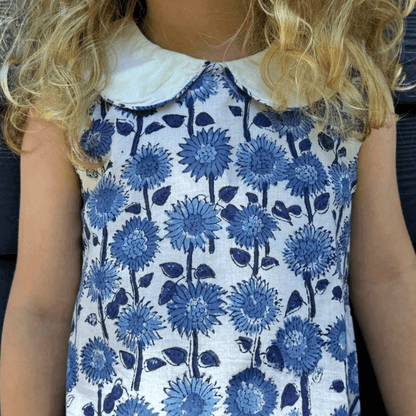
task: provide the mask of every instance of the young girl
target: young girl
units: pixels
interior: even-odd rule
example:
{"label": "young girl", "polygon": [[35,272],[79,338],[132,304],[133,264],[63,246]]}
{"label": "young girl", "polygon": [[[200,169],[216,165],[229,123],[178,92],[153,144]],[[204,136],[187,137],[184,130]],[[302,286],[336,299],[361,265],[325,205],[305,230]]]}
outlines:
{"label": "young girl", "polygon": [[116,3],[111,0],[50,0],[41,2],[17,0],[15,18],[25,15],[6,63],[15,67],[16,84],[9,92],[4,66],[2,87],[9,104],[4,125],[5,142],[21,157],[21,194],[18,259],[3,330],[1,373],[1,403],[3,416],[32,415],[202,416],[245,415],[336,416],[360,415],[358,368],[350,297],[367,344],[389,416],[414,415],[416,406],[413,384],[416,373],[416,259],[401,211],[395,171],[396,120],[390,92],[404,89],[397,47],[401,46],[404,24],[416,1],[370,0],[227,0],[151,0]]}

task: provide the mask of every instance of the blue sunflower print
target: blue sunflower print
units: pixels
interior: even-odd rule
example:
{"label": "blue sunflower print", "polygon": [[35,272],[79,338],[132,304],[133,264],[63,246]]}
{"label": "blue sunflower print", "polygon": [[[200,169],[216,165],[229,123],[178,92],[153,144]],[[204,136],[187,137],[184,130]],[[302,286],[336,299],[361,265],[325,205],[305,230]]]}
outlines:
{"label": "blue sunflower print", "polygon": [[205,238],[219,239],[213,232],[221,228],[217,223],[221,221],[217,216],[219,211],[215,209],[213,205],[197,197],[191,200],[187,198],[184,202],[180,201],[174,206],[172,211],[165,211],[170,218],[165,222],[168,226],[165,228],[168,232],[166,237],[170,238],[172,246],[179,251],[183,247],[186,253],[192,244],[194,248],[198,247],[205,251]]}
{"label": "blue sunflower print", "polygon": [[224,403],[227,405],[227,412],[233,416],[268,416],[272,414],[276,407],[278,394],[275,385],[271,379],[266,380],[264,375],[259,369],[250,367],[232,377],[226,390],[228,396]]}
{"label": "blue sunflower print", "polygon": [[207,133],[204,129],[200,132],[197,132],[196,136],[192,136],[186,140],[185,144],[178,144],[184,149],[177,154],[183,158],[178,162],[188,165],[183,173],[191,171],[191,176],[196,176],[196,181],[205,175],[208,179],[211,173],[214,178],[220,177],[231,161],[229,157],[232,147],[226,143],[231,139],[225,136],[227,132],[218,130],[214,132],[212,127]]}
{"label": "blue sunflower print", "polygon": [[236,162],[238,175],[242,177],[245,183],[260,191],[264,191],[269,189],[271,185],[277,185],[278,181],[283,181],[286,177],[286,172],[288,164],[284,157],[285,152],[281,148],[277,147],[275,142],[263,136],[254,139],[247,143],[240,143],[236,154],[237,158]]}
{"label": "blue sunflower print", "polygon": [[143,299],[136,305],[129,305],[121,310],[117,324],[118,328],[116,332],[118,340],[122,340],[124,345],[126,345],[131,351],[135,351],[138,346],[142,348],[150,345],[154,345],[154,340],[161,338],[156,331],[163,329],[162,324],[162,320],[158,317],[156,313],[152,311],[153,306],[148,306],[150,302],[149,300],[145,305]]}
{"label": "blue sunflower print", "polygon": [[244,281],[240,283],[237,283],[238,289],[233,286],[234,291],[229,297],[231,304],[228,309],[231,315],[231,319],[235,327],[239,331],[252,335],[261,333],[263,329],[269,329],[269,325],[277,320],[277,316],[280,311],[278,307],[277,293],[273,288],[269,288],[268,283],[264,280],[259,280],[252,278],[248,282]]}
{"label": "blue sunflower print", "polygon": [[277,229],[277,222],[262,208],[257,204],[251,204],[237,211],[226,230],[229,232],[228,238],[235,238],[236,243],[249,249],[256,243],[261,247],[268,242],[269,238],[275,238],[272,231]]}
{"label": "blue sunflower print", "polygon": [[201,378],[192,378],[189,380],[186,375],[181,379],[178,378],[176,382],[172,381],[169,381],[170,388],[166,388],[164,389],[168,397],[162,401],[165,405],[163,410],[167,412],[167,416],[212,416],[214,411],[217,410],[216,405],[220,398],[216,395],[216,387],[209,383],[209,379],[205,381]]}
{"label": "blue sunflower print", "polygon": [[227,293],[216,285],[198,281],[195,287],[191,282],[188,286],[180,284],[175,287],[177,292],[168,303],[169,320],[172,325],[172,330],[177,329],[181,335],[184,333],[189,337],[193,330],[197,330],[207,335],[209,330],[213,331],[212,326],[216,324],[221,324],[217,317],[226,313],[222,306],[225,302],[221,299],[221,295]]}

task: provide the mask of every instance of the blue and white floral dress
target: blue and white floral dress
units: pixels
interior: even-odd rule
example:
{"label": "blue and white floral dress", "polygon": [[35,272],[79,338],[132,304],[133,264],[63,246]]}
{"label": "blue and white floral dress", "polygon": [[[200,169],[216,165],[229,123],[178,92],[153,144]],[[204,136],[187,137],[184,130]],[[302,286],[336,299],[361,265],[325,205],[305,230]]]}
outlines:
{"label": "blue and white floral dress", "polygon": [[66,415],[166,416],[346,416],[360,414],[357,356],[349,300],[348,269],[352,199],[357,183],[357,165],[360,141],[344,141],[336,134],[317,134],[314,122],[300,113],[298,104],[288,97],[291,106],[282,116],[273,110],[271,92],[262,81],[258,64],[266,52],[224,63],[209,62],[164,49],[150,42],[133,22],[109,50],[108,59],[115,65],[111,81],[90,110],[91,126],[80,128],[82,149],[95,159],[111,157],[103,169],[78,171],[82,187],[83,255],[82,279],[72,321],[67,364]]}

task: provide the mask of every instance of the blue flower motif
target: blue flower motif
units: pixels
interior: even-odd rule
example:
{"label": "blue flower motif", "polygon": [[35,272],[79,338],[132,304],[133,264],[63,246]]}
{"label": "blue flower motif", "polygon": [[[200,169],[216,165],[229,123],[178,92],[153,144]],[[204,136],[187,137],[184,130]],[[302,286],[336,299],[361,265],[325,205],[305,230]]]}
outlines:
{"label": "blue flower motif", "polygon": [[295,141],[302,139],[306,139],[310,138],[310,133],[314,127],[315,122],[308,116],[302,114],[300,108],[289,108],[284,113],[280,114],[272,108],[266,111],[266,116],[271,122],[270,128],[272,132],[278,132],[280,136],[291,135]]}
{"label": "blue flower motif", "polygon": [[298,377],[304,373],[308,375],[313,373],[318,363],[322,357],[322,345],[324,345],[324,341],[320,336],[320,330],[318,325],[314,324],[307,319],[303,320],[299,316],[295,316],[285,321],[284,328],[280,328],[276,334],[276,339],[271,342],[278,347],[282,355],[285,365],[289,370],[293,370]]}
{"label": "blue flower motif", "polygon": [[350,187],[350,174],[347,166],[343,163],[340,164],[334,164],[330,166],[329,171],[329,175],[332,179],[334,187],[335,195],[334,201],[334,205],[340,208],[344,206],[349,206],[352,198]]}
{"label": "blue flower motif", "polygon": [[257,204],[252,204],[237,211],[226,230],[230,232],[228,238],[235,238],[236,243],[247,248],[247,249],[252,248],[255,242],[261,247],[267,242],[269,238],[274,238],[272,231],[277,229],[277,223],[266,211],[266,209],[262,208]]}
{"label": "blue flower motif", "polygon": [[337,322],[330,329],[327,335],[330,340],[327,342],[328,350],[335,359],[343,363],[347,358],[347,339],[345,318],[341,319],[337,318]]}
{"label": "blue flower motif", "polygon": [[87,296],[90,296],[92,302],[98,302],[98,296],[100,296],[102,301],[110,299],[120,286],[119,280],[122,279],[117,275],[119,274],[116,266],[111,263],[106,263],[102,266],[100,261],[92,260],[91,271],[85,281],[84,288],[88,288],[88,292]]}
{"label": "blue flower motif", "polygon": [[89,339],[89,342],[82,348],[80,361],[81,365],[80,369],[86,376],[87,380],[93,384],[113,382],[112,377],[117,375],[113,367],[117,363],[116,360],[117,356],[115,351],[110,347],[107,344],[101,337],[94,337],[94,340]]}
{"label": "blue flower motif", "polygon": [[152,146],[149,142],[147,148],[143,145],[141,149],[133,158],[129,159],[129,163],[121,175],[122,179],[128,179],[128,184],[134,189],[140,191],[146,186],[151,189],[160,185],[171,173],[171,165],[168,157],[170,154],[163,148],[158,148],[156,144]]}
{"label": "blue flower motif", "polygon": [[277,320],[278,313],[280,312],[279,303],[277,297],[277,293],[273,288],[269,289],[268,283],[264,280],[260,280],[252,278],[247,282],[237,283],[238,290],[233,286],[234,291],[229,297],[232,303],[228,308],[234,325],[237,330],[251,335],[256,334],[260,334],[264,328],[269,329],[269,325]]}
{"label": "blue flower motif", "polygon": [[348,382],[349,392],[354,394],[357,395],[359,394],[359,377],[358,368],[357,353],[358,352],[354,351],[348,355]]}
{"label": "blue flower motif", "polygon": [[197,132],[197,136],[193,135],[187,139],[185,144],[179,144],[184,150],[177,154],[183,158],[179,163],[188,165],[184,172],[192,171],[190,176],[195,176],[198,181],[204,174],[208,179],[211,172],[215,178],[222,176],[225,169],[231,161],[230,157],[232,146],[227,144],[230,138],[225,136],[226,132],[218,129],[215,133],[212,128],[207,132],[203,129]]}
{"label": "blue flower motif", "polygon": [[156,416],[160,413],[153,412],[153,408],[149,408],[150,404],[146,402],[143,397],[139,400],[140,399],[137,397],[127,399],[125,402],[118,405],[114,416],[131,416],[135,415],[146,416]]}
{"label": "blue flower motif", "polygon": [[77,354],[75,346],[72,342],[69,342],[68,355],[67,359],[66,382],[66,392],[69,393],[76,384],[78,380],[78,375]]}
{"label": "blue flower motif", "polygon": [[205,68],[203,72],[189,83],[187,87],[183,89],[184,92],[185,93],[178,98],[178,102],[182,105],[183,101],[187,102],[188,106],[194,103],[198,100],[204,104],[209,98],[218,94],[218,84],[217,77],[214,72],[213,68],[210,66],[208,61],[204,61]]}
{"label": "blue flower motif", "polygon": [[349,412],[347,410],[345,405],[342,406],[336,409],[334,409],[335,412],[330,415],[332,416],[349,416]]}
{"label": "blue flower motif", "polygon": [[178,201],[177,205],[173,205],[173,211],[164,211],[169,215],[170,219],[164,222],[169,226],[165,228],[169,233],[164,237],[169,237],[174,248],[179,250],[183,247],[185,252],[188,252],[191,242],[194,248],[199,247],[204,251],[205,238],[219,239],[213,232],[222,228],[216,224],[221,220],[216,216],[219,211],[215,209],[213,205],[196,197],[191,200],[186,198],[185,202]]}
{"label": "blue flower motif", "polygon": [[167,416],[212,416],[213,412],[217,410],[216,403],[220,400],[215,391],[216,387],[209,383],[209,379],[205,381],[201,378],[192,378],[189,381],[186,375],[181,379],[177,378],[177,382],[169,381],[170,388],[165,388],[164,390],[168,397],[162,401],[165,405],[163,410],[167,412]]}
{"label": "blue flower motif", "polygon": [[245,183],[260,191],[267,190],[273,185],[277,185],[278,181],[283,181],[286,177],[286,172],[288,163],[284,157],[285,151],[281,148],[276,146],[275,142],[268,139],[263,135],[246,143],[240,143],[236,154],[237,158],[237,167],[238,176],[242,176]]}
{"label": "blue flower motif", "polygon": [[306,189],[309,195],[313,195],[324,191],[327,184],[328,186],[328,181],[326,172],[322,163],[318,157],[308,152],[303,154],[297,158],[294,159],[289,165],[287,172],[287,176],[288,182],[285,189],[291,188],[291,195],[303,197],[305,194]]}
{"label": "blue flower motif", "polygon": [[307,271],[311,272],[311,278],[324,275],[326,269],[333,265],[335,249],[331,245],[333,239],[330,235],[329,231],[322,230],[323,226],[319,227],[316,231],[313,224],[306,224],[299,230],[295,232],[295,235],[290,235],[285,242],[287,248],[283,249],[283,257],[290,270],[295,272],[296,276]]}
{"label": "blue flower motif", "polygon": [[82,136],[80,141],[80,145],[83,151],[90,157],[94,159],[98,159],[101,158],[109,153],[111,148],[112,142],[112,138],[114,134],[115,130],[114,124],[110,122],[106,121],[97,120],[93,120],[93,127],[85,131]]}
{"label": "blue flower motif", "polygon": [[168,319],[172,325],[172,330],[177,329],[181,336],[184,332],[189,337],[193,330],[201,331],[205,336],[210,329],[213,333],[212,325],[221,323],[216,317],[227,313],[222,307],[224,302],[220,297],[227,292],[216,285],[198,281],[195,287],[191,282],[186,286],[181,284],[176,286],[176,293],[168,303],[168,311],[169,315]]}
{"label": "blue flower motif", "polygon": [[157,331],[166,327],[161,326],[163,321],[161,317],[158,317],[156,313],[152,311],[152,307],[147,306],[150,302],[150,301],[144,304],[144,299],[141,299],[137,305],[126,305],[120,313],[119,318],[116,324],[119,327],[116,331],[118,341],[122,340],[124,345],[125,345],[132,351],[136,351],[137,346],[144,348],[149,345],[154,345],[154,340],[160,338],[160,337]]}
{"label": "blue flower motif", "polygon": [[111,174],[102,178],[92,192],[87,201],[87,211],[90,221],[92,227],[102,229],[111,221],[115,221],[122,212],[125,207],[128,197],[125,195],[123,186],[116,184]]}
{"label": "blue flower motif", "polygon": [[265,381],[265,376],[258,368],[250,367],[237,374],[232,377],[226,390],[228,396],[224,403],[228,407],[227,412],[234,416],[268,416],[272,414],[276,408],[278,394],[275,385],[271,379]]}
{"label": "blue flower motif", "polygon": [[140,268],[144,269],[154,257],[158,247],[157,242],[159,239],[158,234],[158,226],[152,221],[136,216],[127,221],[121,230],[117,231],[113,238],[114,242],[110,244],[112,256],[116,259],[116,264],[121,264],[123,269],[126,267],[137,272]]}

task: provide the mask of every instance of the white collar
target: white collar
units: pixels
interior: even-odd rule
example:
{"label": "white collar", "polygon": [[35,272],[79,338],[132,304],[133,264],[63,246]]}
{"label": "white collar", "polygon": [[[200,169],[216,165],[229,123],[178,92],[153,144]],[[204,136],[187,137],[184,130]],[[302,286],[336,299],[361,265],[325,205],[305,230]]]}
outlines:
{"label": "white collar", "polygon": [[[211,62],[207,60],[199,59],[180,53],[164,49],[148,40],[131,18],[131,21],[123,32],[107,50],[107,59],[109,59],[110,71],[114,68],[109,84],[101,93],[102,98],[111,100],[115,104],[130,108],[145,107],[160,105],[173,99],[186,88],[188,84],[200,75]],[[261,79],[260,70],[261,61],[267,49],[250,56],[232,61],[215,63],[228,67],[234,77],[236,85],[255,99],[272,107],[273,103],[271,91]],[[289,108],[299,107],[299,103],[294,102],[292,97],[288,97]]]}

